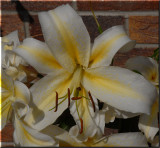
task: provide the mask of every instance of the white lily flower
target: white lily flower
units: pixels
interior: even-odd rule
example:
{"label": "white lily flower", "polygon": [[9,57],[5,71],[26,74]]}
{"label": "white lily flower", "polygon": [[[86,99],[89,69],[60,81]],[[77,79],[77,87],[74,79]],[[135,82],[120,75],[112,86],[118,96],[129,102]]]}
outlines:
{"label": "white lily flower", "polygon": [[[26,124],[23,120],[24,119],[18,119],[15,115],[14,128],[14,132],[13,136],[15,145],[20,146],[55,146],[53,147],[58,146],[58,141],[53,137],[49,137],[51,136],[42,133],[32,128]],[[45,130],[44,128],[44,132],[46,130],[51,130],[47,128]]]}
{"label": "white lily flower", "polygon": [[[153,59],[149,57],[137,56],[135,57],[130,59],[126,62],[126,66],[128,69],[135,70],[141,73],[144,77],[158,88],[159,86],[159,81],[158,79],[159,75],[158,66],[157,62]],[[152,104],[151,113],[150,115],[145,115],[145,114],[140,116],[139,123],[139,128],[143,133],[144,131],[145,136],[146,136],[148,141],[151,142],[152,142],[155,136],[159,130],[158,123],[158,118],[159,98],[158,95],[153,105]]]}
{"label": "white lily flower", "polygon": [[[33,99],[32,110],[30,110],[31,114],[26,116],[24,120],[31,126],[36,129],[41,130],[54,122],[63,112],[68,107],[70,107],[70,111],[79,127],[79,135],[83,134],[84,140],[95,135],[97,131],[97,126],[102,123],[98,110],[97,102],[96,98],[118,109],[135,113],[139,112],[149,114],[151,106],[152,105],[156,95],[156,91],[154,87],[140,75],[126,69],[112,66],[110,66],[112,59],[118,50],[124,51],[132,49],[136,43],[130,40],[126,34],[122,26],[115,26],[105,31],[98,37],[96,39],[91,50],[90,45],[90,37],[81,17],[68,5],[64,5],[47,12],[42,12],[38,14],[40,22],[46,43],[46,44],[32,38],[25,39],[22,44],[14,51],[21,56],[40,73],[47,74],[46,76],[37,82],[30,88],[33,95]],[[102,131],[105,127],[101,127]],[[70,103],[70,98],[72,102]]]}
{"label": "white lily flower", "polygon": [[57,146],[57,141],[55,140],[51,137],[39,132],[34,129],[33,129],[27,125],[26,124],[23,120],[24,117],[27,113],[29,109],[28,102],[29,104],[30,98],[30,93],[27,87],[22,83],[18,81],[13,81],[11,77],[7,76],[3,70],[2,71],[2,84],[1,88],[2,92],[1,105],[0,111],[1,119],[1,128],[0,130],[2,130],[5,126],[10,118],[10,116],[13,109],[14,111],[14,116],[12,117],[14,120],[14,136],[13,134],[15,144],[17,145],[24,146]]}
{"label": "white lily flower", "polygon": [[14,31],[9,34],[3,37],[2,38],[2,67],[5,71],[7,74],[8,75],[12,77],[14,79],[12,80],[26,81],[26,74],[22,68],[21,64],[26,66],[27,64],[21,57],[17,55],[13,52],[16,47],[20,45],[20,42],[18,36],[18,31]]}
{"label": "white lily flower", "polygon": [[1,116],[1,131],[5,126],[8,122],[13,108],[17,116],[17,118],[22,118],[28,111],[29,110],[28,105],[30,98],[30,93],[27,87],[22,83],[18,81],[13,81],[11,77],[7,76],[3,70],[2,71],[2,78],[1,83],[2,81],[1,88],[1,94],[2,92],[1,101],[1,106],[0,110]]}
{"label": "white lily flower", "polygon": [[100,132],[93,137],[92,138],[88,138],[88,140],[84,142],[79,142],[75,139],[73,134],[79,133],[78,132],[78,127],[76,126],[72,127],[69,132],[59,128],[52,125],[50,125],[48,129],[42,130],[41,132],[55,138],[59,141],[59,146],[62,147],[146,147],[148,146],[147,141],[145,137],[142,133],[138,132],[130,133],[119,133],[107,136],[103,136],[101,132]]}

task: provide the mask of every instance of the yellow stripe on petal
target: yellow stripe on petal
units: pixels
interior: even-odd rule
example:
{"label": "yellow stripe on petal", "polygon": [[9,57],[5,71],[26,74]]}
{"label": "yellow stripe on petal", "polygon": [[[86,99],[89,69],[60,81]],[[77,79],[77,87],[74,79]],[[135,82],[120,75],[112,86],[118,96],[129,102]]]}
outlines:
{"label": "yellow stripe on petal", "polygon": [[71,56],[74,61],[72,62],[80,63],[80,61],[78,51],[79,44],[78,43],[74,37],[71,30],[69,30],[69,26],[64,22],[62,22],[60,18],[52,11],[51,12],[51,13],[53,17],[54,21],[56,25],[58,34],[59,34],[61,35],[57,37],[60,37],[58,38],[63,44],[65,50],[67,51],[64,51],[68,53],[67,54]]}
{"label": "yellow stripe on petal", "polygon": [[15,94],[15,98],[17,98],[21,100],[26,104],[28,104],[30,100],[30,92],[26,85],[18,81],[16,81],[14,82],[14,86],[15,90],[14,88],[15,91],[14,96]]}
{"label": "yellow stripe on petal", "polygon": [[121,110],[134,113],[138,113],[140,112],[149,114],[150,113],[150,109],[154,101],[157,94],[156,88],[150,83],[142,76],[131,71],[123,68],[111,66],[107,66],[105,67],[101,67],[97,68],[87,69],[84,73],[82,81],[82,84],[86,90],[90,91],[95,97],[107,104],[120,110]]}
{"label": "yellow stripe on petal", "polygon": [[115,36],[106,42],[102,43],[95,48],[93,53],[90,59],[90,65],[95,64],[107,56],[110,51],[112,46],[116,43],[116,41],[122,37],[126,36],[126,34],[124,33],[120,34],[119,34]]}
{"label": "yellow stripe on petal", "polygon": [[[61,98],[59,97],[67,96],[68,90],[69,87],[70,89],[72,82],[72,75],[66,71],[64,69],[62,73],[62,71],[56,71],[55,73],[51,73],[46,76],[32,86],[31,89],[32,94],[33,98],[33,111],[30,113],[25,117],[25,121],[31,126],[36,129],[40,130],[53,123],[63,112],[68,106],[68,102],[67,98],[63,98],[65,99],[63,103],[58,105],[58,109],[55,113],[55,109],[51,109],[54,108],[56,105],[56,92],[58,93],[58,97]],[[58,99],[58,103],[60,103],[63,99]]]}
{"label": "yellow stripe on petal", "polygon": [[10,113],[11,105],[11,101],[8,99],[3,102],[2,103],[1,105],[0,103],[1,108],[0,106],[0,121],[1,119],[0,123],[1,121],[1,125],[0,129],[2,130],[5,126],[8,121],[8,118]]}
{"label": "yellow stripe on petal", "polygon": [[12,96],[14,91],[13,88],[13,82],[11,78],[5,74],[6,73],[2,70],[1,88],[0,107],[0,111],[1,121],[2,119],[1,124],[2,124],[0,128],[2,129],[6,124],[9,116],[10,114],[11,105],[11,101],[10,100]]}
{"label": "yellow stripe on petal", "polygon": [[101,76],[96,76],[96,77],[95,79],[95,75],[91,73],[87,72],[86,73],[85,71],[84,76],[87,78],[94,84],[98,84],[99,87],[97,88],[103,91],[107,90],[113,92],[111,93],[120,94],[125,97],[127,96],[128,97],[132,96],[132,97],[136,99],[143,98],[141,95],[134,91],[133,90],[130,86],[131,85],[124,85],[124,84],[119,82],[119,81],[105,77],[105,78]]}
{"label": "yellow stripe on petal", "polygon": [[48,47],[45,43],[40,41],[33,38],[27,38],[23,41],[22,45],[18,46],[14,51],[15,52],[22,57],[23,57],[26,62],[36,69],[39,73],[46,74],[47,74],[56,70],[61,69],[61,67],[59,63],[56,60],[52,54]]}
{"label": "yellow stripe on petal", "polygon": [[86,28],[83,22],[81,17],[77,14],[73,8],[68,5],[63,5],[53,10],[51,10],[47,12],[42,12],[38,14],[41,26],[44,36],[45,40],[55,57],[58,61],[67,71],[72,72],[73,72],[76,67],[77,64],[87,67],[88,67],[90,52],[90,38]]}
{"label": "yellow stripe on petal", "polygon": [[34,48],[36,49],[28,47],[23,45],[19,45],[21,46],[18,46],[18,48],[21,48],[32,54],[34,57],[38,59],[38,61],[40,61],[51,68],[56,68],[60,69],[61,67],[51,54],[46,53],[48,52],[44,53],[39,51],[41,50]]}
{"label": "yellow stripe on petal", "polygon": [[19,120],[16,118],[15,117],[15,121],[14,125],[15,129],[15,133],[14,136],[16,136],[18,144],[19,142],[21,146],[54,146],[55,143],[56,145],[56,142],[52,138],[47,135],[41,133],[33,129],[24,123],[23,120]]}
{"label": "yellow stripe on petal", "polygon": [[132,49],[135,45],[135,41],[130,40],[130,39],[127,35],[123,27],[123,26],[118,25],[110,28],[105,31],[95,39],[91,52],[91,55],[89,65],[90,68],[94,68],[104,66],[109,66],[111,63],[114,56],[118,51],[125,52]]}

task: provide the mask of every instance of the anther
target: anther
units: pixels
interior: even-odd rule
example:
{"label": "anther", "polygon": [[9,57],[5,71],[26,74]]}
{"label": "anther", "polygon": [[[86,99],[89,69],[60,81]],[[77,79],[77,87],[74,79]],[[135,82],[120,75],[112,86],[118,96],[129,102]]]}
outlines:
{"label": "anther", "polygon": [[91,95],[90,90],[88,93],[91,101],[92,103],[93,109],[95,113],[95,108],[96,110],[95,105],[95,104]]}
{"label": "anther", "polygon": [[82,98],[83,97],[73,97],[70,99],[74,100],[78,100]]}
{"label": "anther", "polygon": [[76,88],[78,89],[76,90],[81,91],[81,88],[79,87]]}
{"label": "anther", "polygon": [[68,108],[70,105],[70,89],[68,87]]}
{"label": "anther", "polygon": [[55,113],[57,111],[58,107],[58,93],[56,91],[56,104]]}
{"label": "anther", "polygon": [[81,127],[80,134],[82,134],[83,130],[83,121],[81,117],[80,119]]}

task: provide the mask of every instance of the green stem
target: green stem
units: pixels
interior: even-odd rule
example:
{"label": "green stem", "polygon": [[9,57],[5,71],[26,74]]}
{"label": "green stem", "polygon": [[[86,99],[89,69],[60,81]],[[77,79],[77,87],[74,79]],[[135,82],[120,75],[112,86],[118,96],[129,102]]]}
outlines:
{"label": "green stem", "polygon": [[90,2],[90,7],[94,18],[98,27],[98,28],[100,35],[103,31],[98,21],[92,8],[92,6]]}

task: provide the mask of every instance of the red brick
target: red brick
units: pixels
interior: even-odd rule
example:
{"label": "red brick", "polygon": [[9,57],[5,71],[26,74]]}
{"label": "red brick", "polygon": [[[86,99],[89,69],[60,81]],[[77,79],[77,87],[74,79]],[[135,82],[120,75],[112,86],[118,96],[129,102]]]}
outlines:
{"label": "red brick", "polygon": [[141,10],[146,11],[153,10],[157,10],[159,9],[159,5],[158,0],[142,0],[138,1],[140,0],[135,1],[129,0],[124,1],[122,0],[96,0],[89,2],[91,1],[85,0],[76,0],[78,1],[77,6],[78,6],[78,10],[83,11],[90,11],[90,7],[92,7],[89,5],[92,5],[93,10],[96,11],[110,10],[127,11],[136,11]]}
{"label": "red brick", "polygon": [[11,15],[6,15],[2,14],[1,17],[1,22],[0,27],[1,25],[1,30],[2,36],[4,36],[12,32],[13,31],[18,30],[19,34],[19,37],[21,41],[24,39],[25,35],[24,28],[24,24],[21,20],[18,15],[13,15],[15,14]]}
{"label": "red brick", "polygon": [[[98,19],[98,21],[101,26],[103,31],[113,26],[118,25],[123,25],[124,23],[124,18],[120,16],[100,16],[96,18]],[[82,16],[83,21],[86,26],[91,38],[91,42],[93,42],[96,37],[100,34],[98,30],[98,28],[94,19],[92,16]],[[44,41],[44,40],[41,29],[38,18],[37,14],[36,16],[32,16],[33,20],[34,18],[34,23],[32,24],[30,24],[30,30],[31,36],[42,41]]]}
{"label": "red brick", "polygon": [[129,17],[129,31],[131,39],[136,40],[137,43],[158,43],[158,31],[159,21],[158,16],[133,16]]}
{"label": "red brick", "polygon": [[[103,32],[104,31],[109,28],[116,25],[123,25],[124,23],[124,18],[120,16],[98,16],[97,19],[99,23],[102,28]],[[91,42],[93,42],[95,38],[99,35],[101,34],[99,33],[97,25],[93,17],[94,16],[82,16],[82,18],[86,26],[91,38]]]}
{"label": "red brick", "polygon": [[5,142],[13,142],[13,135],[14,129],[11,123],[9,123],[9,125],[8,123],[2,131],[1,130],[0,137],[0,141]]}
{"label": "red brick", "polygon": [[147,56],[145,57],[150,56],[155,52],[153,51],[157,48],[135,48],[129,52],[125,53],[119,53],[119,51],[116,55],[115,54],[114,61],[113,65],[116,66],[124,67],[124,65],[127,60],[132,57],[139,56]]}
{"label": "red brick", "polygon": [[53,9],[63,4],[67,4],[67,3],[71,4],[72,0],[45,0],[47,1],[42,0],[36,1],[38,0],[19,0],[21,1],[14,2],[6,1],[2,1],[1,5],[1,9],[2,11],[5,10],[9,10],[9,11],[13,10],[17,10],[17,9],[21,10],[21,11],[25,9],[29,11],[45,11]]}

